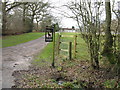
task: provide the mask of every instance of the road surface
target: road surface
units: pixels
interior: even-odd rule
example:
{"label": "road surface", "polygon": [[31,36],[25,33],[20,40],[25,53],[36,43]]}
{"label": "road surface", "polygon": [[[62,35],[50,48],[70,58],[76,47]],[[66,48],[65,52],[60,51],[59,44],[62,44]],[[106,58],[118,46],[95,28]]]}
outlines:
{"label": "road surface", "polygon": [[31,60],[33,60],[34,55],[35,55],[41,51],[48,43],[45,42],[44,37],[44,36],[40,38],[35,40],[24,43],[14,46],[10,47],[2,48],[2,59],[0,64],[2,64],[2,67],[0,67],[0,75],[2,75],[2,78],[0,78],[0,84],[2,84],[0,88],[0,89],[3,88],[11,88],[14,84],[14,77],[12,75],[13,72],[17,70],[17,71],[20,70],[27,70],[31,64],[31,62],[30,64]]}

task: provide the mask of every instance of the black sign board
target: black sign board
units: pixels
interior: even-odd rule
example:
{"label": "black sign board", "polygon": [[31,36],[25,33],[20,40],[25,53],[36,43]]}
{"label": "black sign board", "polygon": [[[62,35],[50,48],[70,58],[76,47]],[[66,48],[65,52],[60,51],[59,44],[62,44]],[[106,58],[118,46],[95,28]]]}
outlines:
{"label": "black sign board", "polygon": [[45,42],[53,42],[53,34],[54,28],[50,27],[51,26],[46,26],[45,37]]}

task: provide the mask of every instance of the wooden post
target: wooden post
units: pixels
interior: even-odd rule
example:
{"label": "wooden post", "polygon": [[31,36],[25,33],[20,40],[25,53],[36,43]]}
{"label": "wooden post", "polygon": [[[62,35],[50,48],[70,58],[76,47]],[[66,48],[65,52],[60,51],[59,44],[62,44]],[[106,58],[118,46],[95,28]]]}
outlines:
{"label": "wooden post", "polygon": [[76,58],[76,52],[77,40],[77,35],[75,35],[74,44],[74,58]]}
{"label": "wooden post", "polygon": [[54,25],[53,34],[53,56],[52,67],[55,68],[55,61],[54,63],[55,59],[55,27]]}
{"label": "wooden post", "polygon": [[57,55],[59,55],[60,49],[59,51],[60,47],[60,39],[61,35],[59,33],[58,36],[58,47],[57,45],[58,49],[57,47],[58,52],[57,50]]}
{"label": "wooden post", "polygon": [[72,42],[69,42],[69,53],[68,51],[69,55],[69,60],[73,59],[72,58]]}

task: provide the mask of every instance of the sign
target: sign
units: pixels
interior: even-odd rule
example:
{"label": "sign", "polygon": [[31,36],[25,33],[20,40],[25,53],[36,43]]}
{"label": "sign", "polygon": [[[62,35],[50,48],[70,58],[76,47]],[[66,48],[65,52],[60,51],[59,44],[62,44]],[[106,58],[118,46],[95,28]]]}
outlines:
{"label": "sign", "polygon": [[46,26],[45,37],[45,42],[53,42],[53,34],[54,28],[49,26]]}

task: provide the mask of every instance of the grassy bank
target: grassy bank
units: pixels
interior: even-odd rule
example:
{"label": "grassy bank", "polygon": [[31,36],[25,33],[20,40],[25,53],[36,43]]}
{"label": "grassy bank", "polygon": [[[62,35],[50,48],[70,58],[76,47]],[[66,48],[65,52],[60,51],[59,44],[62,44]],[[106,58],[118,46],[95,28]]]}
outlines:
{"label": "grassy bank", "polygon": [[29,41],[34,40],[44,35],[44,33],[41,33],[37,32],[35,33],[27,33],[19,35],[5,36],[2,37],[2,47],[5,47],[14,46],[18,44],[24,43]]}

